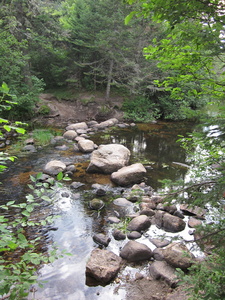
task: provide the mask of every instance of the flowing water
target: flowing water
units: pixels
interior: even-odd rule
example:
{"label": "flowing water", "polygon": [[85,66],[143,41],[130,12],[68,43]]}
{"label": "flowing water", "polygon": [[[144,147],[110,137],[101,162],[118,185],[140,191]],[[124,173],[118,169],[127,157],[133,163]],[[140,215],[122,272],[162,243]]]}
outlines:
{"label": "flowing water", "polygon": [[[117,188],[113,186],[108,175],[94,174],[89,174],[85,172],[90,155],[74,152],[72,143],[68,143],[69,149],[65,151],[56,150],[54,145],[49,145],[35,153],[23,155],[18,154],[18,159],[2,174],[0,179],[3,183],[1,187],[1,204],[11,200],[24,201],[25,194],[29,192],[27,185],[30,176],[42,171],[45,164],[50,160],[57,159],[67,163],[75,164],[77,170],[72,177],[72,181],[77,181],[85,184],[81,189],[71,190],[67,182],[63,188],[55,191],[52,204],[42,206],[35,212],[36,218],[40,219],[49,214],[59,215],[51,227],[44,228],[39,232],[43,237],[43,248],[51,248],[54,242],[60,250],[65,250],[71,253],[71,256],[64,256],[53,263],[39,268],[39,279],[45,281],[43,288],[37,287],[35,294],[30,294],[29,299],[50,300],[81,300],[85,299],[90,300],[100,299],[117,300],[125,299],[126,291],[125,279],[128,274],[131,278],[135,268],[127,266],[120,275],[120,282],[110,284],[104,287],[85,277],[85,266],[92,250],[97,247],[92,238],[93,234],[103,232],[110,234],[111,230],[106,221],[107,214],[115,209],[108,198],[104,199],[107,209],[103,209],[100,213],[89,209],[88,202],[89,191],[92,184],[97,183],[107,185],[110,192],[116,191]],[[193,124],[176,122],[159,122],[155,124],[140,124],[134,127],[120,128],[97,133],[90,138],[97,144],[117,143],[122,144],[129,148],[131,152],[131,163],[139,162],[143,163],[147,170],[146,183],[156,191],[161,189],[160,180],[166,179],[175,180],[185,178],[187,169],[176,163],[186,163],[186,154],[177,141],[179,135],[185,135],[193,130]],[[123,246],[124,241],[116,244],[112,241],[107,248],[118,254],[119,248]],[[138,265],[139,272],[147,272],[146,266]],[[151,227],[151,230],[156,232],[157,228]],[[148,246],[152,248],[150,241]]]}

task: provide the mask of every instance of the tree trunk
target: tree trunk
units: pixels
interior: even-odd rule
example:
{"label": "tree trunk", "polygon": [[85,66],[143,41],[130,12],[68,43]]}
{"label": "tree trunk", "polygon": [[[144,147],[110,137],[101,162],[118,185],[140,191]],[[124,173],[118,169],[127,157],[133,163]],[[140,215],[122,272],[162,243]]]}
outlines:
{"label": "tree trunk", "polygon": [[114,62],[111,58],[110,62],[108,74],[107,79],[106,95],[105,97],[107,102],[109,102],[110,91],[111,87],[112,78],[112,74]]}

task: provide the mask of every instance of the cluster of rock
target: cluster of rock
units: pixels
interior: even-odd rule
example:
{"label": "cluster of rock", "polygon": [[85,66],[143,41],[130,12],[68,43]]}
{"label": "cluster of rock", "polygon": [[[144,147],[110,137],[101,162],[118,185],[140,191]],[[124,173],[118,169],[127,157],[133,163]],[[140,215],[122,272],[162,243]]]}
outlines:
{"label": "cluster of rock", "polygon": [[[182,242],[172,242],[164,238],[149,238],[148,236],[153,225],[165,231],[174,233],[183,231],[187,225],[190,229],[200,224],[199,223],[204,217],[205,211],[199,208],[191,208],[186,205],[181,205],[179,210],[175,205],[163,203],[162,197],[152,195],[152,190],[143,183],[137,185],[136,183],[132,188],[124,192],[125,198],[116,198],[113,203],[119,212],[116,216],[109,216],[106,220],[110,223],[116,223],[118,228],[113,230],[107,234],[100,233],[93,236],[93,240],[105,249],[96,249],[92,251],[91,255],[86,267],[86,274],[105,284],[113,280],[125,263],[146,261],[149,265],[149,275],[154,279],[162,279],[172,287],[176,286],[178,282],[176,274],[176,267],[184,270],[188,269],[195,261],[195,257]],[[106,249],[109,245],[113,238],[115,243],[115,241],[124,240],[125,244],[119,251],[119,256]],[[118,229],[123,222],[123,218],[120,219],[121,211],[125,211],[130,219],[126,227],[126,233],[122,230]],[[152,250],[141,238],[141,242],[136,241],[144,235],[156,249]],[[132,207],[137,200],[139,210],[135,213],[131,213],[130,207]],[[185,215],[189,215],[188,221],[184,221]]]}
{"label": "cluster of rock", "polygon": [[0,137],[0,148],[4,148],[12,143],[11,142],[12,139],[17,137],[18,135],[18,133],[16,131],[12,130],[9,132],[3,129],[1,129],[1,133],[2,135]]}
{"label": "cluster of rock", "polygon": [[[117,119],[113,118],[103,122],[99,123],[95,121],[77,123],[68,125],[62,137],[56,137],[55,140],[64,139],[74,141],[74,149],[83,153],[91,153],[90,162],[86,172],[93,173],[111,174],[111,180],[118,185],[125,186],[142,181],[145,174],[146,174],[146,170],[142,164],[136,163],[128,166],[130,155],[130,151],[124,145],[114,144],[102,145],[98,146],[90,139],[90,135],[99,130],[105,129],[107,127],[116,125],[121,127],[128,126],[125,124],[119,124]],[[68,173],[68,168],[65,163],[57,160],[48,162],[44,169],[44,173],[55,176],[60,172]],[[61,145],[61,149],[65,149],[66,145]]]}
{"label": "cluster of rock", "polygon": [[[171,286],[177,285],[177,279],[175,272],[175,268],[188,269],[194,261],[193,256],[184,244],[180,243],[170,243],[170,241],[157,239],[150,239],[150,241],[155,247],[154,252],[145,244],[135,240],[139,238],[153,225],[168,232],[176,233],[184,230],[186,226],[193,228],[199,224],[204,216],[205,212],[194,210],[184,206],[179,209],[174,205],[163,203],[163,199],[158,196],[154,196],[152,189],[144,184],[144,178],[146,174],[146,170],[141,163],[136,163],[129,166],[130,151],[122,145],[114,144],[102,145],[98,146],[90,139],[90,135],[109,126],[119,125],[117,119],[111,119],[101,123],[93,121],[87,123],[83,122],[68,125],[62,138],[67,140],[74,141],[74,149],[83,153],[90,153],[90,162],[87,168],[86,172],[97,173],[110,174],[111,181],[118,186],[127,187],[135,185],[131,188],[124,189],[124,193],[112,202],[118,209],[119,213],[113,216],[108,217],[107,222],[119,224],[123,222],[123,217],[129,217],[131,221],[127,224],[126,234],[121,230],[115,228],[110,236],[100,233],[93,236],[94,241],[104,249],[94,249],[91,254],[86,266],[86,274],[103,283],[107,283],[116,277],[125,261],[130,262],[146,261],[149,265],[149,275],[156,279],[162,278]],[[54,176],[61,172],[67,173],[76,171],[71,164],[67,165],[60,161],[51,161],[44,167],[44,172],[49,175]],[[120,251],[119,256],[106,249],[113,238],[116,241],[122,240],[127,241]],[[89,203],[92,209],[101,210],[104,206],[104,201],[95,198]],[[106,194],[103,186],[96,189],[96,195],[100,196]],[[184,213],[192,215],[187,224],[184,220]],[[134,213],[131,208],[135,204],[139,203],[138,212]],[[76,183],[72,183],[71,186],[76,188]],[[119,124],[121,127],[126,125]]]}

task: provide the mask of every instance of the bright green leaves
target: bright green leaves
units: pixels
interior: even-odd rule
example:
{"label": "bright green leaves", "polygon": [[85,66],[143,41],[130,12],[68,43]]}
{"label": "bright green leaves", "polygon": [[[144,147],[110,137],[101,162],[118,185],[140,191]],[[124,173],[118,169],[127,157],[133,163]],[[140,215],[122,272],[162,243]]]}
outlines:
{"label": "bright green leaves", "polygon": [[[29,186],[31,189],[32,193],[26,196],[25,202],[19,203],[13,200],[0,207],[8,213],[10,213],[13,217],[9,219],[1,215],[0,218],[0,250],[1,254],[0,269],[0,295],[10,292],[10,299],[23,299],[28,293],[31,284],[33,284],[37,282],[36,270],[39,265],[45,263],[52,263],[59,256],[56,249],[52,252],[45,255],[37,250],[37,246],[39,246],[41,242],[41,237],[37,235],[32,236],[28,233],[31,229],[33,233],[39,230],[40,226],[47,226],[54,221],[54,216],[45,215],[45,217],[37,219],[33,215],[43,202],[44,201],[51,202],[51,194],[54,193],[52,189],[52,185],[41,181],[43,173],[39,173],[35,176],[30,176],[31,182]],[[63,179],[64,175],[59,174],[59,179]],[[12,257],[16,257],[16,261],[10,258]]]}
{"label": "bright green leaves", "polygon": [[[10,91],[9,87],[8,86],[5,82],[3,82],[1,87],[0,88],[0,112],[2,111],[11,110],[12,106],[17,104],[17,102],[15,102],[16,98],[16,96],[9,93]],[[0,129],[3,129],[8,132],[14,130],[18,133],[23,134],[26,132],[24,128],[16,126],[19,125],[26,125],[25,123],[19,122],[15,122],[15,125],[10,123],[7,119],[1,118],[0,117]],[[1,123],[2,124],[4,125],[1,126]]]}
{"label": "bright green leaves", "polygon": [[224,63],[224,44],[221,38],[224,29],[225,20],[224,13],[218,14],[218,11],[225,11],[223,4],[222,7],[219,0],[212,1],[213,5],[208,5],[204,2],[196,0],[181,1],[175,0],[156,0],[152,1],[140,0],[127,0],[126,2],[130,4],[137,4],[134,10],[126,19],[126,23],[129,22],[134,15],[138,17],[149,17],[156,22],[160,22],[161,26],[166,30],[166,35],[153,39],[151,44],[144,49],[144,54],[149,62],[155,61],[159,70],[154,83],[158,87],[164,90],[158,100],[159,107],[165,118],[177,118],[181,119],[188,115],[191,116],[190,110],[195,110],[205,105],[208,99],[223,99],[225,90],[225,79],[221,68]]}

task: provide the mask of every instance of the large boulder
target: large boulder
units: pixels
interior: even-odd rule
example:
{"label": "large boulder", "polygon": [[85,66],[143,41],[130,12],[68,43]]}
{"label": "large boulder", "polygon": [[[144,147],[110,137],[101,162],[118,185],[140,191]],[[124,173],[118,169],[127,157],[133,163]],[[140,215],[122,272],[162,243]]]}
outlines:
{"label": "large boulder", "polygon": [[205,219],[205,215],[207,212],[207,210],[203,208],[196,206],[193,207],[188,205],[189,204],[181,204],[180,206],[180,210],[185,214],[189,215],[194,216],[199,219],[203,219],[203,220]]}
{"label": "large boulder", "polygon": [[149,218],[145,215],[141,215],[132,219],[129,223],[127,227],[127,230],[132,231],[137,231],[139,232],[147,230],[150,227],[151,223]]}
{"label": "large boulder", "polygon": [[93,141],[86,139],[82,139],[78,141],[78,147],[81,152],[85,153],[89,153],[93,151],[94,151],[95,147],[95,145]]}
{"label": "large boulder", "polygon": [[168,232],[172,232],[174,233],[179,232],[185,229],[186,224],[181,218],[171,215],[170,214],[163,211],[157,211],[154,219],[156,224],[158,228],[161,228]]}
{"label": "large boulder", "polygon": [[141,163],[137,163],[129,166],[126,166],[120,169],[116,172],[113,172],[111,175],[111,180],[117,184],[121,186],[127,186],[132,184],[141,182],[143,179],[146,173],[146,169],[144,167]]}
{"label": "large boulder", "polygon": [[185,245],[180,243],[172,243],[164,248],[162,253],[165,261],[172,266],[176,268],[186,269],[190,267],[193,263],[194,259],[194,257]]}
{"label": "large boulder", "polygon": [[95,127],[99,129],[103,129],[107,127],[110,127],[115,125],[119,122],[118,119],[114,118],[110,118],[112,119],[109,119],[100,123],[101,124],[96,124]]}
{"label": "large boulder", "polygon": [[91,155],[90,163],[87,169],[87,172],[92,173],[98,173],[111,174],[111,173],[116,171],[128,164],[130,156],[130,151],[125,146],[117,144],[110,144],[106,145],[100,145],[97,150],[93,151]]}
{"label": "large boulder", "polygon": [[161,279],[165,281],[166,283],[172,287],[174,287],[177,285],[178,281],[176,274],[175,275],[176,269],[171,266],[166,263],[168,262],[162,261],[155,261],[150,265],[149,270],[150,274],[153,278],[154,279],[158,280]]}
{"label": "large boulder", "polygon": [[77,135],[76,131],[72,130],[67,130],[63,135],[64,138],[70,140],[74,140],[77,136]]}
{"label": "large boulder", "polygon": [[87,122],[82,122],[78,123],[75,123],[71,124],[66,127],[66,130],[75,130],[75,131],[79,129],[83,129],[84,130],[88,129],[88,127],[86,123]]}
{"label": "large boulder", "polygon": [[146,245],[135,241],[129,241],[122,249],[120,253],[120,256],[125,259],[131,262],[134,262],[146,260],[150,259],[152,256],[152,252],[150,248]]}
{"label": "large boulder", "polygon": [[98,281],[104,283],[109,283],[117,274],[119,272],[122,259],[111,251],[98,249],[94,249],[91,254],[86,266],[86,275],[94,278]]}
{"label": "large boulder", "polygon": [[45,165],[44,169],[44,173],[45,173],[52,176],[58,175],[61,171],[62,172],[66,171],[66,165],[62,162],[57,160],[53,160],[49,162]]}

